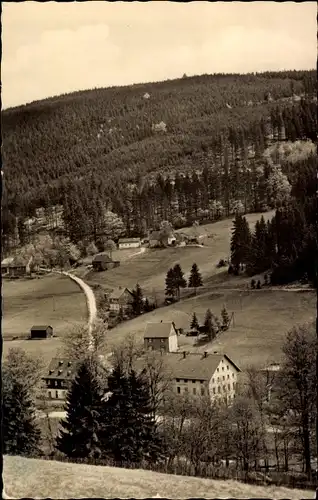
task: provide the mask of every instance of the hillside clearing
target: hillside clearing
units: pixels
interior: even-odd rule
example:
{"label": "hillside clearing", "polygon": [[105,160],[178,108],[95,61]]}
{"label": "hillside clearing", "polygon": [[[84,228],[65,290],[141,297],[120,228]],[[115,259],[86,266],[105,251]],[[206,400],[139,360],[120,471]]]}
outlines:
{"label": "hillside clearing", "polygon": [[142,470],[133,470],[99,466],[81,465],[8,456],[4,456],[3,478],[7,495],[17,498],[27,497],[38,498],[81,498],[85,497],[122,498],[144,498],[158,496],[165,498],[217,498],[287,498],[294,500],[301,498],[313,498],[313,491],[292,490],[285,488],[248,485],[234,481],[222,481],[164,474]]}
{"label": "hillside clearing", "polygon": [[[3,305],[2,334],[4,339],[3,348],[4,357],[10,348],[20,347],[30,354],[34,353],[41,356],[47,363],[60,348],[61,343],[59,337],[64,335],[69,328],[87,322],[87,309],[85,295],[77,284],[65,276],[51,274],[38,279],[28,280],[21,279],[13,281],[3,281]],[[58,338],[39,340],[24,340],[23,336],[28,335],[30,327],[35,324],[50,324]],[[14,336],[23,338],[11,341],[5,340]]]}
{"label": "hillside clearing", "polygon": [[214,342],[198,347],[193,346],[194,338],[183,335],[178,337],[180,349],[184,348],[193,351],[212,351],[216,350],[228,354],[242,369],[252,364],[262,365],[272,362],[279,362],[282,354],[281,347],[287,331],[295,325],[314,320],[316,298],[314,292],[286,292],[281,290],[241,291],[228,290],[220,288],[200,296],[194,297],[166,307],[158,309],[127,322],[122,323],[107,333],[109,346],[119,345],[129,333],[133,333],[137,342],[142,342],[144,330],[147,322],[156,321],[174,321],[177,328],[189,329],[192,313],[196,312],[199,321],[203,323],[206,310],[210,308],[218,317],[224,304],[230,313],[234,312],[234,323],[228,331],[222,333]]}

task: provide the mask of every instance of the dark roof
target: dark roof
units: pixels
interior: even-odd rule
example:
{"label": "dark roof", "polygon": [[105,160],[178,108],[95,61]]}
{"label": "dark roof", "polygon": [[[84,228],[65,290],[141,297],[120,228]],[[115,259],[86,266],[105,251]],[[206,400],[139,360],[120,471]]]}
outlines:
{"label": "dark roof", "polygon": [[118,287],[117,289],[113,290],[109,297],[111,299],[119,299],[123,294],[126,291],[132,295],[132,293],[128,288],[124,288]]}
{"label": "dark roof", "polygon": [[144,338],[168,338],[172,333],[172,335],[177,333],[176,332],[174,326],[172,322],[162,322],[158,323],[147,323],[146,328],[144,334]]}
{"label": "dark roof", "polygon": [[32,325],[31,331],[43,331],[49,329],[47,328],[52,328],[51,325],[34,325],[33,327]]}
{"label": "dark roof", "polygon": [[[163,356],[164,364],[167,373],[171,378],[202,380],[210,381],[222,359],[230,363],[235,367],[238,372],[240,370],[233,361],[225,355],[221,354],[209,354],[205,357],[203,353],[187,353],[185,358],[182,352],[171,353],[165,353]],[[136,364],[137,369],[142,369],[143,365],[143,360],[141,357]]]}
{"label": "dark roof", "polygon": [[140,242],[142,240],[139,238],[120,238],[118,241],[119,244],[122,243],[136,242]]}
{"label": "dark roof", "polygon": [[53,358],[50,363],[47,374],[42,378],[47,379],[72,380],[76,374],[77,370],[77,362],[73,362],[68,359],[64,358]]}
{"label": "dark roof", "polygon": [[98,254],[94,257],[92,262],[104,262],[109,263],[113,262],[111,258],[110,258],[108,254],[104,253],[99,253],[101,254]]}

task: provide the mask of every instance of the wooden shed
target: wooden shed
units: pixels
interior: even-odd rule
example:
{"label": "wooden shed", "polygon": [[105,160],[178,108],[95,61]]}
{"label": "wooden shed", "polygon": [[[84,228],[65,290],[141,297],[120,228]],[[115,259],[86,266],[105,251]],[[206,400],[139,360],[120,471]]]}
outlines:
{"label": "wooden shed", "polygon": [[49,338],[53,336],[53,330],[52,326],[48,325],[35,325],[31,328],[30,333],[30,338],[32,339],[36,339]]}

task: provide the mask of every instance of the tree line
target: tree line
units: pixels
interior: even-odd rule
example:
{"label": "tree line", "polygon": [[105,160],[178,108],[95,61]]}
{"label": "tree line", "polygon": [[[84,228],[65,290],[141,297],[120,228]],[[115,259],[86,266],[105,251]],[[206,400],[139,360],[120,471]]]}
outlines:
{"label": "tree line", "polygon": [[[93,91],[97,108],[87,106],[86,94],[66,98],[65,105],[48,102],[37,110],[37,104],[4,112],[4,137],[3,152],[7,169],[3,177],[3,234],[13,239],[27,218],[35,213],[36,208],[43,207],[50,211],[55,205],[62,205],[65,213],[65,232],[75,244],[84,238],[96,239],[105,232],[105,212],[112,210],[121,219],[126,235],[140,234],[167,219],[181,226],[199,218],[203,220],[213,220],[223,213],[228,216],[235,204],[241,203],[245,211],[258,210],[268,202],[263,189],[269,174],[263,164],[262,154],[272,140],[316,139],[316,105],[310,99],[309,88],[302,102],[290,103],[287,99],[296,91],[303,92],[305,88],[305,73],[302,79],[293,81],[296,87],[292,89],[292,80],[258,76],[242,77],[219,77],[218,84],[225,86],[222,96],[209,79],[197,80],[187,79],[184,91],[176,85],[175,91],[164,90],[173,83],[162,84],[159,93],[152,96],[151,104],[145,103],[138,90],[137,95],[116,93],[110,89],[108,98],[100,101],[103,91]],[[158,134],[150,129],[156,115],[161,120],[166,108],[159,95],[168,92],[174,112],[168,121],[168,133]],[[251,80],[255,85],[253,92],[263,104],[253,106],[241,105],[249,99],[236,100],[235,95],[249,93]],[[97,118],[101,108],[101,102],[119,112],[119,117]],[[287,100],[276,103],[263,99],[270,89],[275,99],[285,95]],[[103,126],[103,134],[88,132],[85,125],[88,112],[89,130]],[[136,130],[137,138],[133,134],[133,121],[139,119],[143,125]],[[149,114],[149,125],[145,124],[145,108],[149,104],[152,110]],[[243,84],[236,88],[234,82],[240,78]],[[43,159],[43,140],[48,145]],[[230,100],[233,105],[230,110],[224,105]],[[188,98],[189,85],[194,102]],[[115,123],[124,119],[126,125]],[[62,120],[58,119],[63,108]],[[211,97],[211,88],[216,95]]]}

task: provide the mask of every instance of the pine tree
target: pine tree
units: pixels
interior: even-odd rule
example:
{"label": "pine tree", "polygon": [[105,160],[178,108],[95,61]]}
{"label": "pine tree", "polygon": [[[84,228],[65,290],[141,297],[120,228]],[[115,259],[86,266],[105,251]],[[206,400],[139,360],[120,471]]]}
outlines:
{"label": "pine tree", "polygon": [[174,282],[175,288],[177,291],[178,299],[180,299],[180,288],[185,288],[187,285],[186,281],[184,277],[184,274],[180,265],[181,264],[176,264],[173,269]]}
{"label": "pine tree", "polygon": [[216,335],[216,327],[215,327],[213,315],[210,309],[209,308],[206,312],[204,323],[205,332],[207,335],[210,341],[214,339]]}
{"label": "pine tree", "polygon": [[67,396],[66,405],[66,420],[61,423],[60,433],[57,438],[56,445],[57,449],[69,457],[76,458],[99,457],[101,453],[99,441],[101,397],[99,386],[90,359],[88,359],[79,365],[78,371]]}
{"label": "pine tree", "polygon": [[198,267],[196,263],[195,262],[192,266],[190,275],[189,279],[189,283],[188,286],[191,287],[195,288],[195,294],[196,292],[198,287],[203,286],[202,278]]}
{"label": "pine tree", "polygon": [[166,287],[165,288],[165,292],[166,296],[170,296],[173,298],[174,298],[176,293],[175,280],[174,272],[172,268],[167,272],[165,283]]}
{"label": "pine tree", "polygon": [[190,326],[191,330],[193,330],[198,331],[199,329],[199,323],[195,312],[194,311],[192,318]]}
{"label": "pine tree", "polygon": [[131,303],[134,315],[138,316],[142,313],[144,309],[143,294],[142,290],[139,284],[136,284],[136,289],[132,291],[133,297],[132,303]]}
{"label": "pine tree", "polygon": [[34,409],[32,401],[28,390],[24,384],[15,380],[8,374],[2,378],[2,391],[3,395],[2,408],[2,425],[3,453],[17,455],[29,455],[38,452],[40,441],[40,431],[37,427],[35,422]]}
{"label": "pine tree", "polygon": [[247,264],[249,261],[250,248],[251,238],[250,230],[246,218],[239,214],[236,214],[233,224],[231,242],[231,263],[234,269],[235,274],[238,274],[240,269],[241,265]]}
{"label": "pine tree", "polygon": [[229,315],[227,310],[225,306],[226,305],[224,305],[221,312],[222,322],[222,326],[224,330],[226,330],[228,329],[229,321]]}
{"label": "pine tree", "polygon": [[103,425],[101,436],[103,455],[114,460],[117,464],[128,463],[139,463],[143,460],[154,462],[160,457],[160,450],[162,446],[158,434],[155,421],[151,415],[153,415],[149,386],[143,374],[137,375],[135,371],[131,369],[128,374],[124,372],[122,367],[119,363],[114,369],[108,380],[108,385],[111,396],[104,401],[102,409]]}

